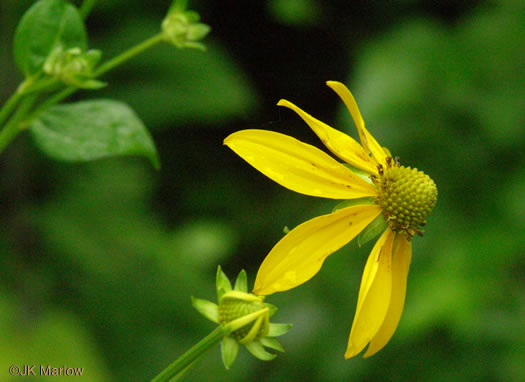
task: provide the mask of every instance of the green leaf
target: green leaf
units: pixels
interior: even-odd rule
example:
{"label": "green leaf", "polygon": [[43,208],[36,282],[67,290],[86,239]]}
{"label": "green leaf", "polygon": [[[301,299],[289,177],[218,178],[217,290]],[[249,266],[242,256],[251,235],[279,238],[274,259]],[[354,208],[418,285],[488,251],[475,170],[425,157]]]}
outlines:
{"label": "green leaf", "polygon": [[77,9],[72,5],[63,0],[41,0],[36,3],[24,14],[16,30],[14,38],[14,56],[16,64],[25,75],[29,76],[42,70],[45,60],[59,43],[66,49],[77,47],[83,50],[87,50],[87,34],[81,17]]}
{"label": "green leaf", "polygon": [[148,158],[157,170],[160,166],[158,156],[152,138],[142,122],[130,107],[123,103],[111,100],[95,100],[54,106],[42,114],[30,127],[33,136],[38,147],[49,156],[57,160],[74,161],[88,161],[111,156],[138,155]]}

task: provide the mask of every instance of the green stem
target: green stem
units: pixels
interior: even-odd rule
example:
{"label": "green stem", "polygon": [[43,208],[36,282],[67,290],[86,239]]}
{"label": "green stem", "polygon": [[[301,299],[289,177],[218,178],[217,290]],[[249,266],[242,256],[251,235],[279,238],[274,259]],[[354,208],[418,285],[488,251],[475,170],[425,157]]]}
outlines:
{"label": "green stem", "polygon": [[24,126],[20,123],[24,118],[36,100],[37,95],[31,95],[26,98],[23,101],[12,117],[7,123],[4,129],[0,133],[0,154],[4,150],[7,145],[22,131],[24,130]]}
{"label": "green stem", "polygon": [[201,357],[207,351],[222,340],[224,333],[221,327],[219,326],[207,336],[181,356],[153,379],[151,382],[166,382],[180,373],[186,370],[190,365]]}
{"label": "green stem", "polygon": [[163,37],[162,32],[152,37],[133,47],[99,66],[97,70],[93,73],[93,77],[97,77],[103,74],[126,61],[139,54],[151,47],[162,41]]}
{"label": "green stem", "polygon": [[19,102],[22,98],[23,96],[22,92],[20,92],[18,88],[17,91],[13,94],[10,97],[3,106],[0,110],[0,126],[3,126],[2,125]]}
{"label": "green stem", "polygon": [[188,0],[175,0],[174,7],[176,9],[182,12],[186,10],[187,8],[187,6]]}

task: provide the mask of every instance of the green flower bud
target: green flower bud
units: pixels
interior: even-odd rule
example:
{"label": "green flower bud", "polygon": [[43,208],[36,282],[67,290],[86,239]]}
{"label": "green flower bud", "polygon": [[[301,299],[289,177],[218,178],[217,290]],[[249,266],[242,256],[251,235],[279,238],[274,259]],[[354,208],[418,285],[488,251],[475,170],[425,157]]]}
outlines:
{"label": "green flower bud", "polygon": [[163,34],[164,40],[171,43],[179,48],[193,48],[205,50],[205,45],[197,41],[204,38],[209,33],[211,29],[208,25],[198,22],[200,18],[197,13],[190,11],[182,11],[176,7],[172,7],[165,19],[163,21],[161,26]]}
{"label": "green flower bud", "polygon": [[105,86],[103,82],[92,79],[93,69],[99,61],[102,53],[98,50],[91,50],[84,52],[78,47],[72,48],[65,50],[61,44],[57,44],[45,61],[43,68],[44,73],[51,77],[55,77],[65,84],[87,89],[96,89]]}
{"label": "green flower bud", "polygon": [[233,288],[230,281],[219,266],[217,273],[216,282],[218,305],[209,301],[192,298],[193,305],[199,312],[212,321],[221,325],[225,334],[221,347],[222,358],[225,366],[228,370],[234,362],[238,353],[239,344],[244,345],[249,352],[257,358],[263,360],[272,360],[276,355],[266,351],[264,347],[280,351],[285,351],[275,337],[285,334],[290,328],[291,324],[282,324],[270,323],[270,318],[278,309],[274,306],[264,302],[264,296],[258,296],[248,292],[246,272],[244,270],[240,272]]}
{"label": "green flower bud", "polygon": [[229,335],[244,344],[263,337],[268,333],[269,325],[269,308],[263,303],[264,297],[242,292],[232,291],[223,295],[219,303],[219,322],[231,330]]}

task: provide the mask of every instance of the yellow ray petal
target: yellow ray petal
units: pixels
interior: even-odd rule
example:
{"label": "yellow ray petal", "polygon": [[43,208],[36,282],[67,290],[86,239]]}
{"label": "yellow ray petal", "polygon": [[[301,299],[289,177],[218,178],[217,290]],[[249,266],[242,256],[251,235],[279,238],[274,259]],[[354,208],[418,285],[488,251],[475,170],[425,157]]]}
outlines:
{"label": "yellow ray petal", "polygon": [[375,187],[356,175],[350,170],[327,154],[311,145],[306,144],[286,135],[266,130],[243,130],[232,134],[225,139],[224,143],[250,164],[265,175],[281,185],[294,191],[308,195],[336,199],[352,199],[377,195]]}
{"label": "yellow ray petal", "polygon": [[407,241],[403,235],[397,235],[395,240],[392,258],[392,289],[390,305],[384,321],[377,334],[373,337],[365,354],[364,358],[368,357],[376,353],[386,345],[394,333],[401,317],[404,305],[406,291],[407,277],[411,260],[411,242]]}
{"label": "yellow ray petal", "polygon": [[381,208],[376,205],[359,205],[341,209],[329,214],[314,218],[296,227],[277,243],[264,260],[259,269],[256,277],[254,289],[254,294],[266,295],[293,288],[307,281],[317,273],[328,256],[349,242],[381,213]]}
{"label": "yellow ray petal", "polygon": [[360,288],[356,311],[345,356],[347,359],[354,356],[360,352],[370,341],[374,337],[384,321],[390,303],[390,299],[392,282],[391,263],[392,257],[392,246],[394,237],[394,233],[388,228],[378,240],[375,245],[368,259],[364,270]]}
{"label": "yellow ray petal", "polygon": [[357,127],[361,142],[365,149],[372,154],[376,161],[386,167],[386,155],[382,148],[372,135],[368,131],[365,127],[365,124],[357,105],[356,101],[351,93],[344,84],[334,81],[328,81],[327,85],[336,92],[345,104],[351,115]]}
{"label": "yellow ray petal", "polygon": [[318,120],[287,100],[280,100],[277,105],[286,107],[296,112],[309,126],[316,134],[327,148],[341,159],[345,161],[353,166],[362,170],[369,174],[377,174],[377,165],[364,150],[362,146],[349,136],[337,130]]}

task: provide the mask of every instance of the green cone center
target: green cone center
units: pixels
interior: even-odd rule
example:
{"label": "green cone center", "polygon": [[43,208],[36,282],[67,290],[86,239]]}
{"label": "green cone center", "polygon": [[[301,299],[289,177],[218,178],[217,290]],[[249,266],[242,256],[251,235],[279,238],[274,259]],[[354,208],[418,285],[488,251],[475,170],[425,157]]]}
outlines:
{"label": "green cone center", "polygon": [[378,188],[379,194],[376,203],[382,207],[384,215],[391,229],[395,232],[401,232],[410,240],[415,233],[422,234],[421,227],[425,225],[427,217],[435,205],[437,198],[437,188],[433,180],[427,175],[415,168],[406,167],[396,164],[383,171],[380,170],[380,174],[373,180]]}

